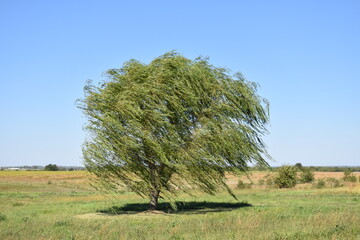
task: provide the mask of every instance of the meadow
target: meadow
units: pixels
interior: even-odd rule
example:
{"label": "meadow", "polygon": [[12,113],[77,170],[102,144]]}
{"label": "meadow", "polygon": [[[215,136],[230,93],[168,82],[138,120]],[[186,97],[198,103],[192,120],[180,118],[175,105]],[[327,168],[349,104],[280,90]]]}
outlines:
{"label": "meadow", "polygon": [[[56,172],[36,171],[0,171],[0,239],[349,239],[360,240],[360,183],[346,182],[337,187],[327,185],[320,188],[313,184],[299,184],[293,189],[280,189],[257,183],[270,173],[265,172],[255,172],[248,178],[244,176],[243,181],[249,184],[253,182],[251,188],[237,189],[238,178],[228,176],[228,181],[240,201],[235,200],[225,192],[215,196],[211,196],[195,191],[190,195],[181,194],[176,198],[181,203],[177,212],[169,211],[167,203],[160,203],[160,212],[152,213],[144,212],[147,207],[147,201],[132,193],[124,191],[120,194],[105,194],[94,190],[89,184],[89,175],[82,171],[60,171]],[[315,179],[326,178],[341,179],[344,173],[316,172]]]}

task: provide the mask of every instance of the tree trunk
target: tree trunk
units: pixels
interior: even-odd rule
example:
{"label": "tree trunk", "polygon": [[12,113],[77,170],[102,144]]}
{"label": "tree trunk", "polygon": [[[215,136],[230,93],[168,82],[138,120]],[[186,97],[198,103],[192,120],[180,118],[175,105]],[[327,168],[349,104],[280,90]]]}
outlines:
{"label": "tree trunk", "polygon": [[158,199],[160,194],[160,190],[152,190],[150,194],[150,198],[149,209],[151,211],[156,210],[158,205]]}

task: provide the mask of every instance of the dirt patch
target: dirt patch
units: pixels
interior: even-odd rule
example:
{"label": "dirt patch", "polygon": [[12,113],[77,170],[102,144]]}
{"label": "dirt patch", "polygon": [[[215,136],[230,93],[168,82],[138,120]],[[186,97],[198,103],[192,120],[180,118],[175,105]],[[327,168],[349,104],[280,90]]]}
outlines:
{"label": "dirt patch", "polygon": [[113,215],[101,213],[89,213],[85,214],[77,215],[74,217],[78,218],[83,219],[111,219],[119,217],[121,215]]}
{"label": "dirt patch", "polygon": [[125,216],[151,216],[168,215],[168,214],[162,211],[153,210],[153,211],[148,210],[148,211],[139,212],[137,213],[130,213],[116,214],[98,213],[90,213],[78,215],[74,216],[77,218],[84,219],[114,219]]}
{"label": "dirt patch", "polygon": [[166,215],[168,214],[162,211],[154,210],[149,210],[147,211],[137,213],[137,215]]}

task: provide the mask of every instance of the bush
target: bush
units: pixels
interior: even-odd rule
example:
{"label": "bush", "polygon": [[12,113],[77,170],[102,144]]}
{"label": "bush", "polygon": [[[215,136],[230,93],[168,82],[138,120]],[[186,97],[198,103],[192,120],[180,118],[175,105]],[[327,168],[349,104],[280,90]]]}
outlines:
{"label": "bush", "polygon": [[348,182],[357,182],[357,180],[356,176],[352,175],[351,175],[345,179],[344,180]]}
{"label": "bush", "polygon": [[299,179],[301,183],[310,183],[314,181],[314,172],[309,168],[302,168],[302,172],[300,176],[300,179]]}
{"label": "bush", "polygon": [[265,180],[263,179],[259,179],[258,181],[258,185],[261,186],[263,186],[265,184]]}
{"label": "bush", "polygon": [[334,178],[330,177],[332,178],[327,178],[326,180],[330,187],[341,187],[342,185],[338,179]]}
{"label": "bush", "polygon": [[297,175],[296,170],[298,169],[292,166],[284,165],[286,166],[283,166],[278,169],[278,173],[274,180],[274,183],[280,188],[291,188],[295,186],[296,184],[296,179]]}
{"label": "bush", "polygon": [[274,181],[272,176],[269,174],[268,174],[262,178],[258,180],[258,185],[261,186],[265,185],[270,186],[274,185]]}
{"label": "bush", "polygon": [[346,182],[356,182],[357,180],[356,176],[352,174],[352,173],[351,169],[349,169],[344,172],[343,180]]}
{"label": "bush", "polygon": [[265,176],[266,181],[265,179],[266,185],[270,186],[274,185],[274,181],[273,177],[269,174]]}
{"label": "bush", "polygon": [[320,189],[325,187],[326,183],[324,179],[318,179],[316,183],[313,184],[313,187],[318,188]]}
{"label": "bush", "polygon": [[241,180],[238,180],[237,187],[237,189],[247,189],[251,188],[251,184],[249,183],[245,183]]}

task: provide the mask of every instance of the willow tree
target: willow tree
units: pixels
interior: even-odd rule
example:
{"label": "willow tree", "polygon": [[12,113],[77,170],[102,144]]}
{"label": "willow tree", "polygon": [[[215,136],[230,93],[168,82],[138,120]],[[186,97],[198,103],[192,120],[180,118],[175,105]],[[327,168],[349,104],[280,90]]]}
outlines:
{"label": "willow tree", "polygon": [[88,83],[85,87],[85,97],[80,101],[79,106],[88,118],[88,124],[86,128],[90,134],[83,148],[84,163],[88,171],[96,175],[99,186],[115,190],[125,186],[142,197],[149,198],[151,210],[156,209],[159,197],[172,201],[178,191],[186,191],[194,187],[212,195],[223,188],[234,196],[225,181],[225,172],[240,174],[247,171],[249,163],[267,165],[266,160],[268,156],[265,145],[261,138],[267,132],[266,125],[269,121],[267,100],[257,95],[257,84],[246,81],[240,73],[232,75],[226,69],[214,67],[204,58],[190,60],[174,52],[169,52],[146,64],[133,60],[128,61],[120,69],[111,69],[107,71],[108,80],[97,86]]}

